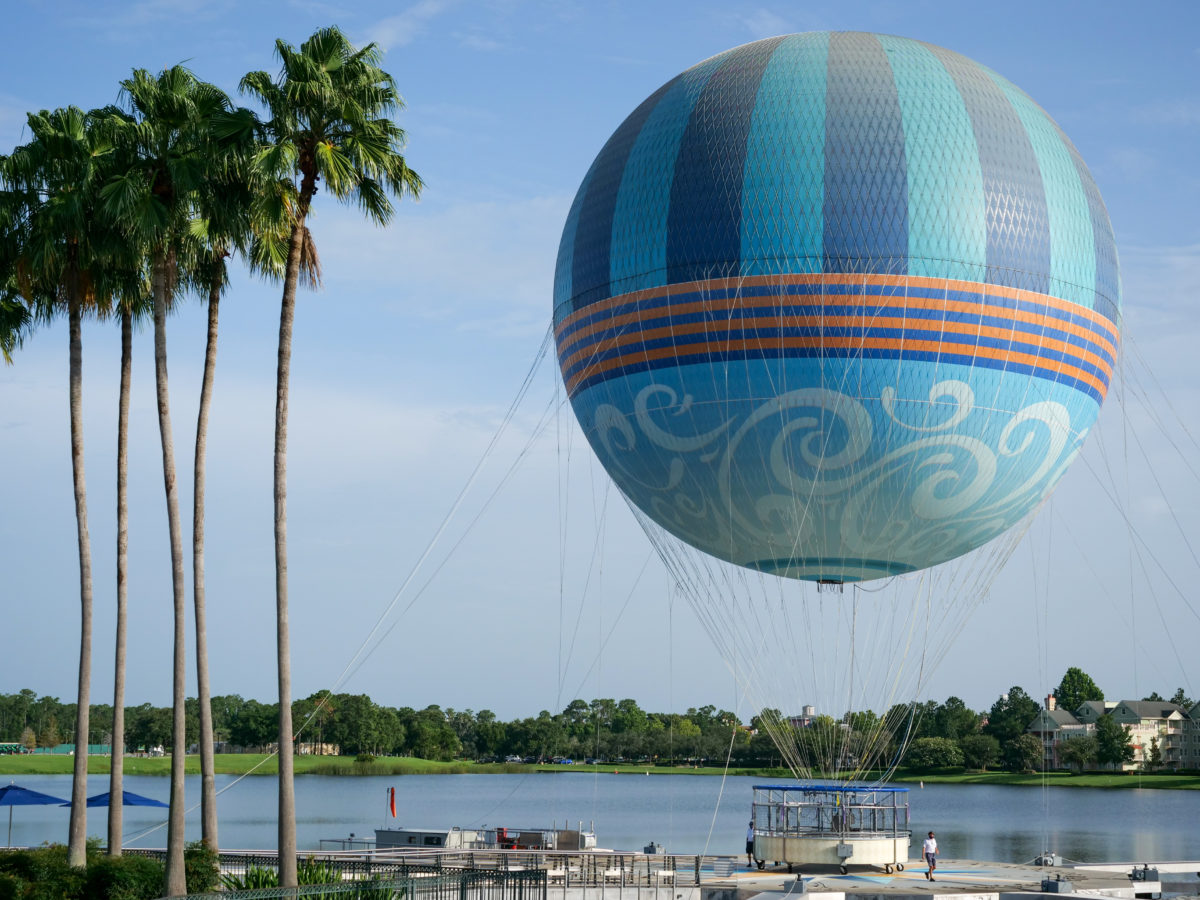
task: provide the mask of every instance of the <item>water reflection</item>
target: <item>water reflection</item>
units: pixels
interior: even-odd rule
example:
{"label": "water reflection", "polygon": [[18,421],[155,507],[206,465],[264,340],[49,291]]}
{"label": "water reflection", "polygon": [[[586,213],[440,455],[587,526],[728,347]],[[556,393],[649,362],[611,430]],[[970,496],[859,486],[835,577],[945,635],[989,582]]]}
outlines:
{"label": "water reflection", "polygon": [[[594,822],[601,846],[636,850],[655,840],[672,853],[740,853],[754,784],[762,780],[743,777],[720,778],[699,776],[641,776],[563,772],[559,774],[329,777],[305,775],[296,779],[298,846],[315,850],[322,838],[372,835],[373,829],[387,823],[386,788],[397,787],[398,824],[417,826],[547,826],[554,822]],[[1074,861],[1200,860],[1200,792],[982,786],[929,785],[909,792],[913,834],[935,830],[944,856],[1024,863],[1048,849]],[[275,843],[276,782],[272,777],[254,776],[240,781],[218,799],[221,845],[226,848],[271,848]],[[66,839],[67,809],[28,807],[14,817],[13,841],[25,845]],[[164,820],[154,809],[126,808],[127,840],[138,846],[162,846],[165,842]],[[167,799],[166,777],[126,776],[126,790]],[[70,776],[35,776],[22,779],[24,786],[61,796],[70,795]],[[92,809],[87,820],[89,834],[105,834],[104,810]],[[199,809],[187,814],[187,839],[199,838]],[[187,778],[188,803],[198,803],[199,778]],[[106,778],[92,777],[88,788],[92,794],[106,788]],[[231,776],[218,776],[218,789],[234,782]],[[911,848],[914,858],[919,852],[919,836]]]}

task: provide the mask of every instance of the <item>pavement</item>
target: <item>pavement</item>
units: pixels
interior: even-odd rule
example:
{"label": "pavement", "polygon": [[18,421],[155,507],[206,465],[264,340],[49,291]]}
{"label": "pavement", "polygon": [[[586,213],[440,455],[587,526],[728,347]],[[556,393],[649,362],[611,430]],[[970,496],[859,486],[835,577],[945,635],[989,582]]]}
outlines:
{"label": "pavement", "polygon": [[[842,875],[835,866],[804,866],[802,874],[804,891],[847,896],[894,896],[915,897],[939,895],[968,895],[996,897],[1001,894],[1042,893],[1042,880],[1060,878],[1071,883],[1071,893],[1122,898],[1148,897],[1160,889],[1156,882],[1131,883],[1126,871],[1101,871],[967,860],[940,859],[932,882],[925,878],[926,867],[914,859],[903,872],[885,874],[881,870],[864,867]],[[705,888],[728,887],[738,900],[746,900],[759,894],[792,895],[798,894],[797,874],[789,874],[786,867],[762,869],[748,867],[718,880],[705,882]]]}

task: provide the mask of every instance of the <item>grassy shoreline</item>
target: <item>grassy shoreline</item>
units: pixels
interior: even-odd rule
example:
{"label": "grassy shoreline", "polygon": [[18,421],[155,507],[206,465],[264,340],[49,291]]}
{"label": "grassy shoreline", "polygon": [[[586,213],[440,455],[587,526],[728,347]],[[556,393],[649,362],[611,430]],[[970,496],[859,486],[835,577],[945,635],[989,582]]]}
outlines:
{"label": "grassy shoreline", "polygon": [[[624,764],[616,765],[571,765],[482,764],[466,761],[443,762],[403,757],[381,757],[370,763],[361,763],[350,757],[326,757],[300,756],[295,758],[296,775],[376,775],[391,776],[439,774],[495,774],[516,773],[575,774],[612,773],[634,775],[735,775],[774,779],[791,779],[785,769],[757,768],[731,768],[727,773],[720,767],[673,767]],[[1200,775],[1091,773],[1075,774],[1061,772],[1026,774],[999,772],[914,773],[901,770],[891,780],[896,783],[1079,787],[1123,789],[1134,788],[1200,790]],[[71,775],[73,764],[72,756],[22,755],[0,757],[0,776],[43,775]],[[277,775],[278,769],[275,757],[262,754],[216,754],[216,773],[227,775]],[[127,775],[169,776],[170,757],[151,758],[126,756],[124,770]],[[89,775],[107,775],[111,769],[109,757],[91,756],[88,767]],[[199,774],[199,756],[187,756],[185,764],[186,774]]]}

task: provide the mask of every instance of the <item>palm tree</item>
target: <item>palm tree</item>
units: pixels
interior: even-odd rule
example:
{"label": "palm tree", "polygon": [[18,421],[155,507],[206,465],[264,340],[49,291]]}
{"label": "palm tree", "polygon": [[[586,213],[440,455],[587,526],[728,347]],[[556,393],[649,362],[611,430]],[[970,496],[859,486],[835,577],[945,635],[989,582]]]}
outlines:
{"label": "palm tree", "polygon": [[186,893],[184,862],[184,768],[186,748],[185,592],[182,543],[168,389],[166,320],[180,275],[180,261],[186,247],[194,195],[209,174],[210,126],[214,113],[229,108],[228,98],[214,86],[200,81],[184,66],[174,66],[155,75],[138,68],[120,86],[132,111],[119,135],[124,155],[122,171],[105,186],[104,195],[110,214],[124,225],[127,235],[143,250],[149,261],[153,302],[156,390],[171,552],[174,616],[172,765],[165,888],[170,895]]}
{"label": "palm tree", "polygon": [[[195,245],[191,279],[196,290],[207,297],[208,322],[205,356],[195,440],[193,508],[193,590],[196,639],[201,773],[202,841],[215,852],[218,848],[218,820],[216,808],[214,744],[207,648],[206,599],[204,569],[206,441],[216,362],[220,298],[228,282],[226,260],[235,249],[245,250],[252,227],[250,214],[253,204],[244,134],[235,134],[210,143],[212,175],[204,181],[196,197],[196,214],[189,229]],[[227,121],[231,115],[223,110],[210,125],[215,127],[218,121]]]}
{"label": "palm tree", "polygon": [[282,40],[276,42],[276,53],[282,65],[277,79],[260,70],[244,76],[240,89],[260,100],[267,109],[266,142],[257,159],[269,178],[288,178],[293,186],[291,224],[282,295],[277,366],[277,392],[275,426],[274,483],[279,709],[279,836],[280,884],[288,888],[297,884],[288,605],[286,513],[286,462],[289,376],[296,292],[307,247],[311,259],[311,238],[305,223],[320,180],[337,200],[355,202],[376,224],[387,224],[394,211],[387,194],[417,196],[423,186],[420,177],[408,167],[402,152],[406,135],[390,117],[404,106],[391,76],[380,67],[382,55],[374,43],[357,50],[336,27],[318,30],[297,49]]}
{"label": "palm tree", "polygon": [[[39,317],[48,318],[64,306],[68,317],[70,434],[80,576],[81,623],[75,735],[86,743],[89,729],[92,605],[91,555],[88,531],[82,419],[82,318],[85,310],[94,309],[104,293],[105,253],[111,250],[111,231],[105,228],[98,213],[98,192],[111,162],[112,147],[94,117],[73,106],[28,115],[28,127],[33,139],[0,161],[0,176],[5,184],[5,217],[18,236],[13,270],[25,300]],[[67,862],[72,866],[86,865],[86,782],[88,753],[75,753]]]}
{"label": "palm tree", "polygon": [[125,743],[124,710],[126,654],[127,606],[128,507],[127,496],[128,432],[132,357],[132,337],[134,320],[148,314],[148,293],[140,272],[130,260],[131,283],[124,291],[118,303],[121,326],[121,352],[118,415],[117,482],[117,597],[113,716],[108,818],[108,855],[122,856],[123,812],[123,759]]}
{"label": "palm tree", "polygon": [[210,277],[206,347],[195,439],[193,477],[193,602],[196,636],[197,676],[201,778],[202,840],[213,851],[218,850],[214,749],[207,647],[206,604],[204,569],[206,448],[207,431],[216,360],[220,295],[227,282],[224,251],[214,243],[209,263]]}

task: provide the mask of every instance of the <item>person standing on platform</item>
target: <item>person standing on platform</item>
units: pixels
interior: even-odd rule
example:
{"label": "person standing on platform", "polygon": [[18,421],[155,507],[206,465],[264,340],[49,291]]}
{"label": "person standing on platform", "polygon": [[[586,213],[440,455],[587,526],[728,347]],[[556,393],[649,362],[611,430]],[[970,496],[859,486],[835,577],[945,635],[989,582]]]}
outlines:
{"label": "person standing on platform", "polygon": [[755,837],[753,821],[749,821],[746,838],[746,851],[748,858],[748,865],[753,867],[754,863],[753,851],[754,853],[754,837]]}
{"label": "person standing on platform", "polygon": [[923,856],[927,864],[928,868],[926,875],[927,879],[931,881],[936,880],[933,876],[936,866],[936,859],[938,852],[938,847],[934,832],[930,831],[927,838],[923,841]]}

